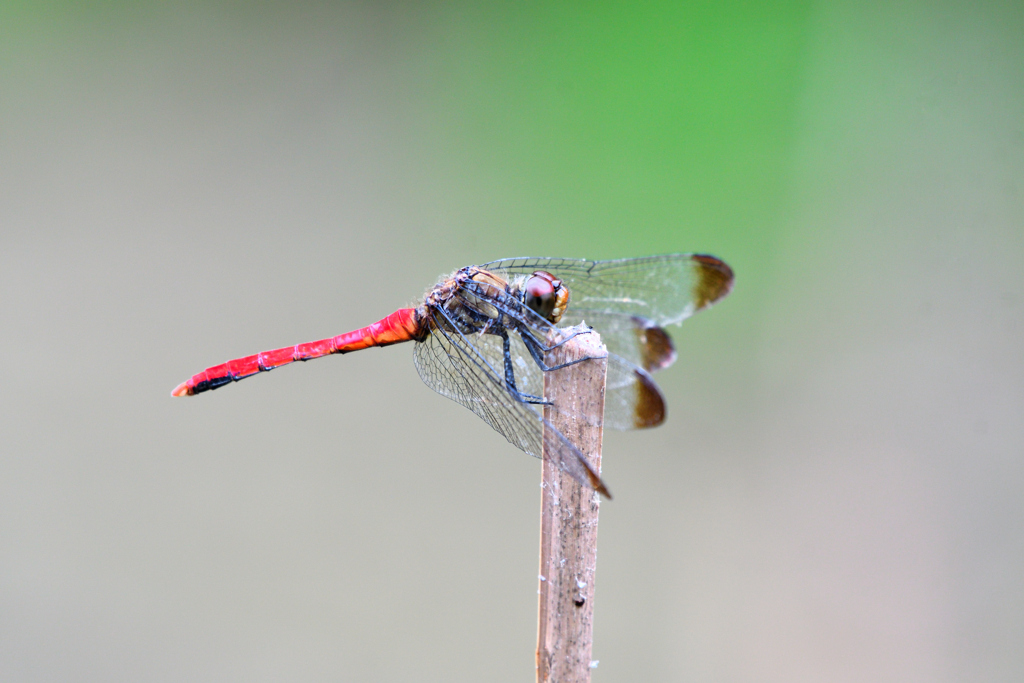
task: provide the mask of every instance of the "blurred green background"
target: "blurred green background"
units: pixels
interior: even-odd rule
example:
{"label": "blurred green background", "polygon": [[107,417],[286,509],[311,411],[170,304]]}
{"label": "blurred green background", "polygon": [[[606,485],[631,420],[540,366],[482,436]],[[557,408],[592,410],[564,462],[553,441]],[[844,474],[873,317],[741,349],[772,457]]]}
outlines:
{"label": "blurred green background", "polygon": [[540,468],[471,414],[421,385],[405,346],[317,361],[184,401],[168,392],[193,373],[229,358],[343,332],[413,302],[441,273],[500,257],[528,255],[612,258],[681,251],[714,252],[737,270],[733,296],[674,333],[681,359],[658,378],[670,406],[667,424],[653,431],[606,435],[603,472],[617,498],[602,507],[594,641],[595,681],[1013,681],[1024,675],[1024,4],[1004,3],[424,3],[1,3],[0,12],[0,676],[4,680],[209,680],[518,681],[533,680]]}

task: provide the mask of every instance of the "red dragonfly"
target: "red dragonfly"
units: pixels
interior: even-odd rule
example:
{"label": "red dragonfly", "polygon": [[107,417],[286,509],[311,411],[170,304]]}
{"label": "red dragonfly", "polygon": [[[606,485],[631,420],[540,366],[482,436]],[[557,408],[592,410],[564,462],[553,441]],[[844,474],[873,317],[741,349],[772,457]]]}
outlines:
{"label": "red dragonfly", "polygon": [[399,310],[366,327],[331,338],[259,353],[208,368],[173,389],[172,396],[194,395],[294,362],[408,341],[415,341],[414,360],[421,378],[430,388],[472,410],[515,446],[539,459],[544,451],[580,483],[611,497],[605,484],[576,447],[543,418],[543,373],[562,367],[545,365],[545,353],[572,338],[563,328],[584,322],[596,330],[609,350],[604,425],[618,429],[646,428],[660,424],[665,418],[664,400],[650,373],[672,365],[677,355],[664,325],[677,324],[727,295],[733,284],[733,272],[722,260],[703,254],[674,254],[641,258],[601,261],[550,258],[512,258],[461,268],[430,289],[419,306]]}

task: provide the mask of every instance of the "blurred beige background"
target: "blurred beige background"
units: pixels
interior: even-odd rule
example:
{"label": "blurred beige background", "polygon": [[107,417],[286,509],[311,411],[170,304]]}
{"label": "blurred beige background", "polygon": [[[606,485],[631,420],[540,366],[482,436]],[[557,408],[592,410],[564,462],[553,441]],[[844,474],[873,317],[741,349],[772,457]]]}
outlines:
{"label": "blurred beige background", "polygon": [[[676,251],[712,251],[734,265],[739,281],[732,297],[674,332],[681,359],[658,379],[670,405],[667,424],[650,432],[606,435],[603,473],[617,497],[601,509],[593,681],[1015,681],[1024,676],[1024,13],[1017,2],[1001,6],[813,4],[760,14],[731,4],[693,17],[601,13],[585,20],[566,10],[449,5],[200,5],[176,8],[154,3],[93,8],[7,5],[0,12],[0,681],[533,680],[540,463],[516,451],[468,411],[434,394],[417,379],[409,348],[397,347],[303,364],[189,400],[168,397],[178,381],[228,358],[344,332],[413,302],[439,275],[463,265],[519,254],[610,258]],[[660,100],[676,74],[700,74]]]}

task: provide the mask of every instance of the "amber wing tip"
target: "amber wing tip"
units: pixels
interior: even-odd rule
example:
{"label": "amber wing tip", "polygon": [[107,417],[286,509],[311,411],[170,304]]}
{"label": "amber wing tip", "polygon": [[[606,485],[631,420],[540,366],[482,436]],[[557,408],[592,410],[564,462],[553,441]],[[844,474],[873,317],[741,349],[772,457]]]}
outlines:
{"label": "amber wing tip", "polygon": [[188,382],[186,381],[178,385],[171,393],[171,397],[176,397],[185,395],[189,395],[188,386]]}
{"label": "amber wing tip", "polygon": [[588,468],[588,476],[589,482],[592,488],[608,500],[612,500],[612,495],[600,477]]}
{"label": "amber wing tip", "polygon": [[713,304],[728,294],[732,289],[734,282],[734,274],[731,268],[722,260],[708,254],[693,254],[691,258],[700,265],[700,274],[695,284],[693,293],[697,310],[703,309]]}

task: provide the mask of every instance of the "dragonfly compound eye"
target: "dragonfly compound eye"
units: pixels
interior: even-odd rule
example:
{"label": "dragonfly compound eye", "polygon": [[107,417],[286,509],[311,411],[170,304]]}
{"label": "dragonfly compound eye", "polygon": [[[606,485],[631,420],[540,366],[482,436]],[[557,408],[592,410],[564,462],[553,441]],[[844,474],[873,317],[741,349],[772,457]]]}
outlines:
{"label": "dragonfly compound eye", "polygon": [[550,322],[557,323],[565,312],[569,298],[568,290],[561,281],[546,271],[535,271],[526,282],[524,301],[529,308]]}

